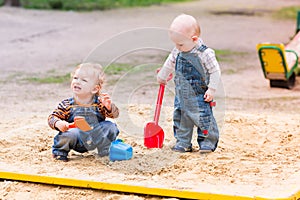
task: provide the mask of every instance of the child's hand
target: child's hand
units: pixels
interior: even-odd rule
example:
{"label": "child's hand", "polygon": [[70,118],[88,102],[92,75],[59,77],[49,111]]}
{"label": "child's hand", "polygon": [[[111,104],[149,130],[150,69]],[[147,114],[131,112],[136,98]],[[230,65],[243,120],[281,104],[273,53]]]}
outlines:
{"label": "child's hand", "polygon": [[167,81],[159,78],[157,76],[157,82],[160,84],[166,85],[167,83]]}
{"label": "child's hand", "polygon": [[[160,84],[166,85],[168,81],[172,79],[173,77],[173,75],[174,74],[170,73],[167,79],[167,80],[162,79],[157,76],[157,82]],[[160,73],[158,72],[162,69],[160,68],[159,67],[156,71],[156,73]]]}
{"label": "child's hand", "polygon": [[55,126],[58,130],[62,132],[66,132],[69,128],[69,123],[65,121],[61,120],[62,121],[57,121],[55,124]]}
{"label": "child's hand", "polygon": [[107,108],[107,110],[111,111],[111,99],[109,94],[107,93],[102,93],[100,97],[99,96],[99,101],[103,103],[102,104]]}
{"label": "child's hand", "polygon": [[204,97],[204,101],[209,102],[213,100],[214,96],[214,94],[216,90],[211,88],[207,88],[209,89],[205,92]]}

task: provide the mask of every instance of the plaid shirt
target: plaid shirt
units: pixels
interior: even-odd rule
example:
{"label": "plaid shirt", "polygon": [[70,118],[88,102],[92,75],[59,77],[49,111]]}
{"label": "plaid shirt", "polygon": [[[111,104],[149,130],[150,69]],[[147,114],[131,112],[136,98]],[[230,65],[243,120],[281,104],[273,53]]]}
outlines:
{"label": "plaid shirt", "polygon": [[[203,40],[199,39],[197,45],[189,52],[192,53],[197,53],[200,59],[200,61],[204,69],[205,73],[209,72],[208,73],[210,76],[210,82],[207,87],[210,87],[216,90],[220,79],[220,73],[221,75],[219,63],[216,58],[214,50],[210,48],[207,48],[204,52],[200,52],[198,49],[203,43],[204,45]],[[171,53],[170,53],[163,66],[158,75],[158,79],[159,78],[163,80],[166,80],[170,73],[171,73],[176,70],[175,69],[176,60],[177,56],[180,51],[176,48],[174,48]]]}
{"label": "plaid shirt", "polygon": [[[66,99],[59,103],[58,107],[49,115],[48,120],[48,124],[52,129],[56,129],[55,127],[55,123],[58,121],[63,120],[68,121],[70,117],[72,108],[76,104],[73,102],[75,102],[73,98],[68,98],[70,99]],[[98,96],[95,96],[94,99],[94,103],[90,106],[97,106],[99,109],[99,111],[105,119],[106,117],[111,118],[117,118],[119,115],[119,110],[116,105],[112,103],[111,106],[111,111],[108,111],[104,105],[98,100]]]}

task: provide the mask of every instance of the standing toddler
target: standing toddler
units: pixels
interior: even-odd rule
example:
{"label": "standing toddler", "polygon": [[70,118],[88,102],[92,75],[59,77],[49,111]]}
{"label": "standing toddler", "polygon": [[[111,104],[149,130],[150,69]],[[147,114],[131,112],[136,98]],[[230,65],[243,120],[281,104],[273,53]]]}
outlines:
{"label": "standing toddler", "polygon": [[219,136],[218,126],[214,117],[211,105],[215,93],[218,86],[221,74],[219,65],[216,59],[214,51],[206,46],[200,38],[200,27],[195,18],[189,15],[181,14],[174,19],[169,30],[169,36],[175,46],[162,67],[157,76],[158,83],[166,84],[169,74],[175,71],[175,94],[173,120],[173,125],[174,135],[176,139],[176,143],[172,150],[179,152],[192,152],[192,139],[194,126],[197,126],[197,140],[201,153],[213,152],[217,147]]}

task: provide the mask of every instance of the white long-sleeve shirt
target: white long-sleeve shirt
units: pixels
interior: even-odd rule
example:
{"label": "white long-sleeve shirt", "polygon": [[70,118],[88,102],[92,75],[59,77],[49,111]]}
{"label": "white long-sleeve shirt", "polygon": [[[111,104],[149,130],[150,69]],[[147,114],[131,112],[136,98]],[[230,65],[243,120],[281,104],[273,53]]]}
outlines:
{"label": "white long-sleeve shirt", "polygon": [[[221,74],[221,72],[219,64],[216,58],[214,50],[210,48],[207,48],[204,52],[200,52],[198,49],[203,43],[204,45],[203,40],[199,39],[196,45],[190,52],[191,53],[197,53],[200,59],[200,61],[204,69],[204,72],[209,74],[210,78],[209,79],[208,87],[213,89],[216,90],[218,86],[220,80]],[[160,71],[159,72],[157,76],[159,79],[163,80],[167,80],[169,74],[175,71],[176,57],[177,59],[178,54],[180,51],[175,47],[169,55]]]}

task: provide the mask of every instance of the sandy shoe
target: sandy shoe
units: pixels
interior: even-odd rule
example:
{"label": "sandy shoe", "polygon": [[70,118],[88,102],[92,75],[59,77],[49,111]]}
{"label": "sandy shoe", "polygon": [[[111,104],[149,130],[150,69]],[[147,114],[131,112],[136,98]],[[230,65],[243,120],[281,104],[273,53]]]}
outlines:
{"label": "sandy shoe", "polygon": [[213,152],[214,151],[210,148],[202,147],[204,148],[200,148],[199,152],[201,153],[199,154],[204,154]]}
{"label": "sandy shoe", "polygon": [[68,157],[67,156],[59,155],[52,154],[52,157],[57,160],[63,161],[64,162],[68,162]]}
{"label": "sandy shoe", "polygon": [[192,146],[185,148],[179,145],[176,145],[171,148],[172,150],[173,151],[183,153],[188,152],[192,152],[193,151]]}

